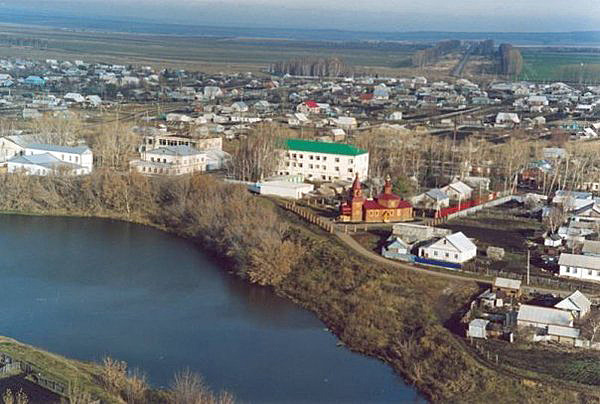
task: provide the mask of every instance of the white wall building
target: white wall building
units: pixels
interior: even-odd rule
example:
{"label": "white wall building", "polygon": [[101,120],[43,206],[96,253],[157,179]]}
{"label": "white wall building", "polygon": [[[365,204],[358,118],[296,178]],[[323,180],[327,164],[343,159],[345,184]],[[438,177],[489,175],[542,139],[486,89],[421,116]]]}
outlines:
{"label": "white wall building", "polygon": [[130,162],[131,169],[135,170],[141,174],[154,175],[181,175],[196,172],[206,171],[207,162],[205,153],[184,145],[166,146],[142,152],[140,160],[135,160]]}
{"label": "white wall building", "polygon": [[278,175],[300,175],[309,180],[320,181],[344,180],[351,181],[358,175],[363,180],[368,177],[369,153],[352,145],[311,141],[296,139],[287,139],[285,149],[281,150],[281,159],[278,171]]}
{"label": "white wall building", "polygon": [[43,176],[51,174],[60,175],[83,175],[88,173],[88,169],[76,164],[63,162],[54,156],[48,153],[40,154],[25,156],[16,156],[7,161],[7,171],[10,173],[23,173],[27,175],[38,175]]}
{"label": "white wall building", "polygon": [[477,246],[461,232],[458,232],[427,244],[419,248],[419,256],[424,258],[448,262],[461,264],[468,261],[476,256],[477,252]]}
{"label": "white wall building", "polygon": [[29,143],[25,149],[23,155],[28,156],[43,154],[49,154],[53,156],[57,159],[63,162],[80,166],[85,170],[80,174],[88,174],[92,172],[93,168],[93,153],[86,145],[72,147],[68,146],[62,146],[46,144]]}
{"label": "white wall building", "polygon": [[579,255],[575,254],[561,253],[558,264],[560,268],[559,272],[559,276],[587,280],[600,281],[600,257],[594,256]]}

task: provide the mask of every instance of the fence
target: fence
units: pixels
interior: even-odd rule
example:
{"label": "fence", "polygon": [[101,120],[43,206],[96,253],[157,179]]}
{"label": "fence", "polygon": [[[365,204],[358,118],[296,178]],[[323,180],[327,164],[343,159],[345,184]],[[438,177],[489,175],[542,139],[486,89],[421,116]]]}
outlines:
{"label": "fence", "polygon": [[418,264],[422,264],[424,265],[440,267],[452,270],[459,270],[462,268],[462,264],[441,261],[429,259],[421,257],[415,257],[414,262]]}
{"label": "fence", "polygon": [[42,387],[57,394],[65,397],[68,393],[67,385],[65,383],[57,381],[51,378],[44,376],[41,369],[34,364],[26,361],[16,360],[4,353],[0,353],[0,373],[5,375],[8,374],[24,374],[25,378]]}
{"label": "fence", "polygon": [[292,202],[286,202],[282,205],[286,210],[290,211],[296,214],[310,223],[311,223],[332,234],[335,230],[335,225],[328,220],[324,219],[308,210],[299,206]]}

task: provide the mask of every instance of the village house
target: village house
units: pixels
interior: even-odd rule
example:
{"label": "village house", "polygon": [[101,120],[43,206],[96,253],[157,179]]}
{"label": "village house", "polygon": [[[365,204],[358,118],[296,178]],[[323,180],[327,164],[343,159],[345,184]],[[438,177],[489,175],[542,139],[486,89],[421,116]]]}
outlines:
{"label": "village house", "polygon": [[450,199],[447,194],[439,189],[435,188],[416,196],[411,199],[411,201],[415,207],[426,210],[438,211],[449,206],[450,204]]}
{"label": "village house", "polygon": [[410,261],[410,254],[411,246],[399,237],[392,234],[386,241],[385,245],[382,247],[382,251],[381,253],[383,257],[390,259]]}
{"label": "village house", "polygon": [[412,205],[392,192],[391,178],[388,176],[386,180],[383,193],[372,199],[368,199],[363,196],[361,185],[357,174],[352,187],[349,199],[340,206],[340,220],[344,221],[359,222],[392,222],[409,221],[413,219],[413,212]]}
{"label": "village house", "polygon": [[147,151],[141,153],[141,159],[132,161],[130,163],[131,168],[142,174],[153,175],[181,175],[199,172],[206,171],[206,161],[204,152],[199,151],[191,147],[182,145],[176,146],[165,146]]}
{"label": "village house", "polygon": [[477,253],[477,246],[461,232],[458,232],[440,239],[432,241],[424,245],[419,248],[419,256],[423,258],[459,264],[462,264],[476,257]]}
{"label": "village house", "polygon": [[297,139],[287,139],[281,153],[281,158],[278,171],[278,175],[301,175],[309,180],[324,181],[340,180],[352,181],[357,174],[362,178],[368,178],[369,153],[352,145],[320,142]]}
{"label": "village house", "polygon": [[576,254],[562,253],[559,258],[559,276],[564,277],[575,278],[583,280],[587,280],[600,281],[600,257],[595,256],[581,255]]}
{"label": "village house", "polygon": [[584,294],[577,290],[554,306],[555,308],[567,311],[571,313],[574,318],[581,319],[588,315],[591,310],[591,302]]}
{"label": "village house", "polygon": [[460,181],[456,181],[442,188],[441,187],[441,191],[447,195],[451,200],[458,201],[465,201],[471,198],[472,193],[473,189],[464,183]]}
{"label": "village house", "polygon": [[520,327],[524,327],[531,326],[537,328],[547,329],[550,325],[566,327],[573,327],[573,316],[567,311],[558,309],[525,304],[521,304],[517,316],[517,325]]}

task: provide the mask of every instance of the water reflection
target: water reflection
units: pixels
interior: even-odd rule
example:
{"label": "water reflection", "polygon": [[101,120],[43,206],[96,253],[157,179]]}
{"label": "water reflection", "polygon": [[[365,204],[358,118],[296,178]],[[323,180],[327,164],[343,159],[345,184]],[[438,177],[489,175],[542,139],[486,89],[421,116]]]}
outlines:
{"label": "water reflection", "polygon": [[167,386],[173,373],[185,367],[201,372],[212,387],[229,389],[243,401],[264,402],[396,402],[414,399],[415,391],[401,383],[388,367],[377,361],[360,356],[336,346],[336,340],[312,314],[262,288],[253,287],[219,269],[218,264],[205,256],[193,243],[146,227],[106,220],[42,217],[0,216],[0,275],[2,280],[0,298],[2,334],[69,356],[86,360],[99,360],[104,355],[111,355],[145,370],[153,384]]}

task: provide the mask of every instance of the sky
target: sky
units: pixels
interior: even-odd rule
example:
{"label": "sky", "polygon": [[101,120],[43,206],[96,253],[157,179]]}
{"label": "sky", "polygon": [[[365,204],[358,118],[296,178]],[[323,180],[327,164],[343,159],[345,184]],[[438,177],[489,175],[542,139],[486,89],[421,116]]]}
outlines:
{"label": "sky", "polygon": [[372,0],[366,1],[346,0],[156,0],[0,0],[0,13],[2,7],[26,8],[40,12],[49,12],[91,17],[123,17],[174,23],[222,26],[251,27],[339,29],[354,31],[470,31],[551,32],[600,30],[600,0]]}

